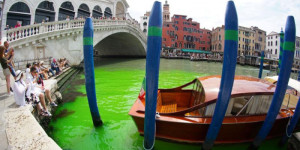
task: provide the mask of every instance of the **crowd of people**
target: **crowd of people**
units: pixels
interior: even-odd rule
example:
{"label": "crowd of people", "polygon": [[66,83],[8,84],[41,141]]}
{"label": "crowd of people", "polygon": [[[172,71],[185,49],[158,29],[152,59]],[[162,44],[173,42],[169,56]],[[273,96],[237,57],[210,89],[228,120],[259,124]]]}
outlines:
{"label": "crowd of people", "polygon": [[[56,107],[57,105],[52,99],[50,89],[46,89],[45,86],[44,81],[61,73],[64,68],[69,66],[68,62],[66,58],[58,59],[56,62],[56,59],[52,59],[49,67],[45,65],[44,61],[30,63],[26,65],[26,69],[25,73],[20,70],[15,71],[13,62],[14,56],[14,49],[10,47],[8,41],[4,42],[4,46],[0,46],[0,60],[3,71],[4,77],[5,75],[6,85],[7,91],[6,96],[14,96],[17,105],[21,106],[25,106],[25,105],[30,103],[34,106],[37,106],[38,113],[43,116],[51,116],[51,115],[46,106],[45,96],[49,101],[49,102],[52,107]],[[11,74],[15,81],[11,87],[10,78]]]}

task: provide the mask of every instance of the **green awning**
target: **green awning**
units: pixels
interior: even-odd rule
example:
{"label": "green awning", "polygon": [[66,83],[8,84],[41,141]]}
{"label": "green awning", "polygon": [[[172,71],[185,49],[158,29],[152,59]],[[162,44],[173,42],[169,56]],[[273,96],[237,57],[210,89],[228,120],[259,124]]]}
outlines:
{"label": "green awning", "polygon": [[212,53],[209,51],[200,50],[190,49],[183,49],[180,51],[185,52],[199,53],[210,54]]}

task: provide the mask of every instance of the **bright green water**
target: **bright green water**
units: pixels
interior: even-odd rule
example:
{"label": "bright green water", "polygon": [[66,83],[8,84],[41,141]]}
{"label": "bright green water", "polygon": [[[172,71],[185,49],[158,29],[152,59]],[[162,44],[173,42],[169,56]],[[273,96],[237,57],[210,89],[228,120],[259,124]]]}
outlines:
{"label": "bright green water", "polygon": [[[74,102],[67,102],[60,105],[54,115],[61,115],[61,112],[67,112],[64,117],[53,119],[50,125],[52,130],[47,133],[64,149],[81,150],[86,149],[90,150],[95,149],[125,149],[143,149],[143,137],[139,135],[134,122],[128,114],[131,107],[135,101],[138,95],[145,72],[145,59],[102,59],[96,61],[95,68],[96,90],[98,105],[101,117],[104,123],[102,127],[94,128],[92,121],[86,96],[77,96]],[[169,88],[182,85],[192,80],[196,77],[217,74],[221,74],[222,68],[222,63],[193,62],[188,60],[173,60],[161,59],[159,82],[159,88]],[[177,150],[200,149],[200,145],[189,145],[156,140],[155,149],[170,149]],[[252,67],[244,67],[237,65],[236,75],[244,75],[257,76],[259,69]],[[233,145],[223,145],[215,146],[214,149],[246,149],[249,144],[237,144]],[[75,91],[85,93],[85,85],[82,83],[77,85],[72,84],[66,92],[66,93]],[[261,149],[277,149],[277,140],[272,140],[264,143]],[[85,78],[82,73],[74,82]],[[263,76],[265,76],[268,71],[264,71]]]}

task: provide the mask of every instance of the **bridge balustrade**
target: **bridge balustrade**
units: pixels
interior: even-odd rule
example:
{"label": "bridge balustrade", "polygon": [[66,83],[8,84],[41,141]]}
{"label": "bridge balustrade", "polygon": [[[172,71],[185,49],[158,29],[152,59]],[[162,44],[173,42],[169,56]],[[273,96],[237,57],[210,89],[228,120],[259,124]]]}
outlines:
{"label": "bridge balustrade", "polygon": [[[86,20],[71,20],[67,21],[63,21],[51,22],[36,24],[21,27],[7,30],[4,31],[2,37],[6,37],[8,42],[9,40],[10,42],[29,37],[41,34],[45,34],[51,32],[59,31],[64,30],[78,28],[83,28],[85,21]],[[144,34],[141,29],[140,29],[138,24],[129,20],[110,20],[94,19],[93,22],[94,27],[103,26],[118,26],[122,25],[123,26],[130,26],[136,29],[142,35]]]}

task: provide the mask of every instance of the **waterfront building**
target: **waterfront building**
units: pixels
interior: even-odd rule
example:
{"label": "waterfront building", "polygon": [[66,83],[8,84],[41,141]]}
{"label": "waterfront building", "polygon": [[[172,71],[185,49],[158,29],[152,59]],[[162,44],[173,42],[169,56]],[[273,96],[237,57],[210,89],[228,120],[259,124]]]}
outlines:
{"label": "waterfront building", "polygon": [[212,52],[215,54],[218,53],[223,53],[224,51],[224,40],[225,42],[224,38],[225,28],[224,30],[225,26],[223,25],[220,27],[213,28],[211,34],[212,34],[211,41]]}
{"label": "waterfront building", "polygon": [[300,37],[296,36],[295,49],[294,60],[293,67],[299,70],[297,71],[300,71]]}
{"label": "waterfront building", "polygon": [[266,49],[265,54],[266,58],[275,59],[279,59],[280,47],[280,34],[276,32],[272,31],[271,33],[267,35]]}
{"label": "waterfront building", "polygon": [[[279,33],[272,31],[271,33],[267,35],[266,51],[265,52],[266,58],[273,59],[279,60],[280,50],[280,33]],[[300,69],[300,37],[297,37],[296,35],[295,47],[294,60],[293,64],[293,68],[298,69]]]}
{"label": "waterfront building", "polygon": [[149,21],[150,13],[148,10],[144,15],[145,16],[141,16],[140,19],[140,27],[143,32],[147,35],[148,31],[148,25]]}
{"label": "waterfront building", "polygon": [[200,23],[199,23],[195,21],[194,22],[192,18],[187,18],[187,16],[185,15],[174,14],[170,22],[169,17],[170,14],[169,9],[169,5],[166,0],[166,2],[164,5],[163,15],[163,19],[162,40],[162,46],[165,48],[187,49],[206,50],[210,50],[211,40],[211,31],[206,29],[200,29]]}
{"label": "waterfront building", "polygon": [[[261,51],[265,50],[265,42],[266,32],[262,30],[257,27],[253,27],[247,28],[248,27],[239,26],[239,30],[238,35],[239,35],[238,42],[238,56],[259,56]],[[224,51],[224,35],[225,37],[224,30],[224,25],[220,26],[222,27],[217,27],[212,29],[212,52],[217,53],[223,53]]]}
{"label": "waterfront building", "polygon": [[252,54],[249,55],[256,56],[260,56],[261,51],[264,51],[266,48],[266,31],[263,30],[258,28],[259,27],[251,26],[251,30],[255,32],[254,37],[254,52],[252,49]]}
{"label": "waterfront building", "polygon": [[87,0],[83,1],[75,0],[70,1],[66,0],[53,0],[49,1],[45,0],[44,1],[36,0],[20,0],[16,1],[10,0],[5,2],[3,10],[3,18],[1,26],[3,30],[6,25],[9,25],[9,27],[15,27],[17,21],[21,23],[22,26],[28,25],[36,23],[48,22],[80,18],[84,18],[88,17],[99,18],[103,17],[108,18],[120,18],[124,19],[130,17],[127,12],[127,9],[129,6],[126,0]]}

